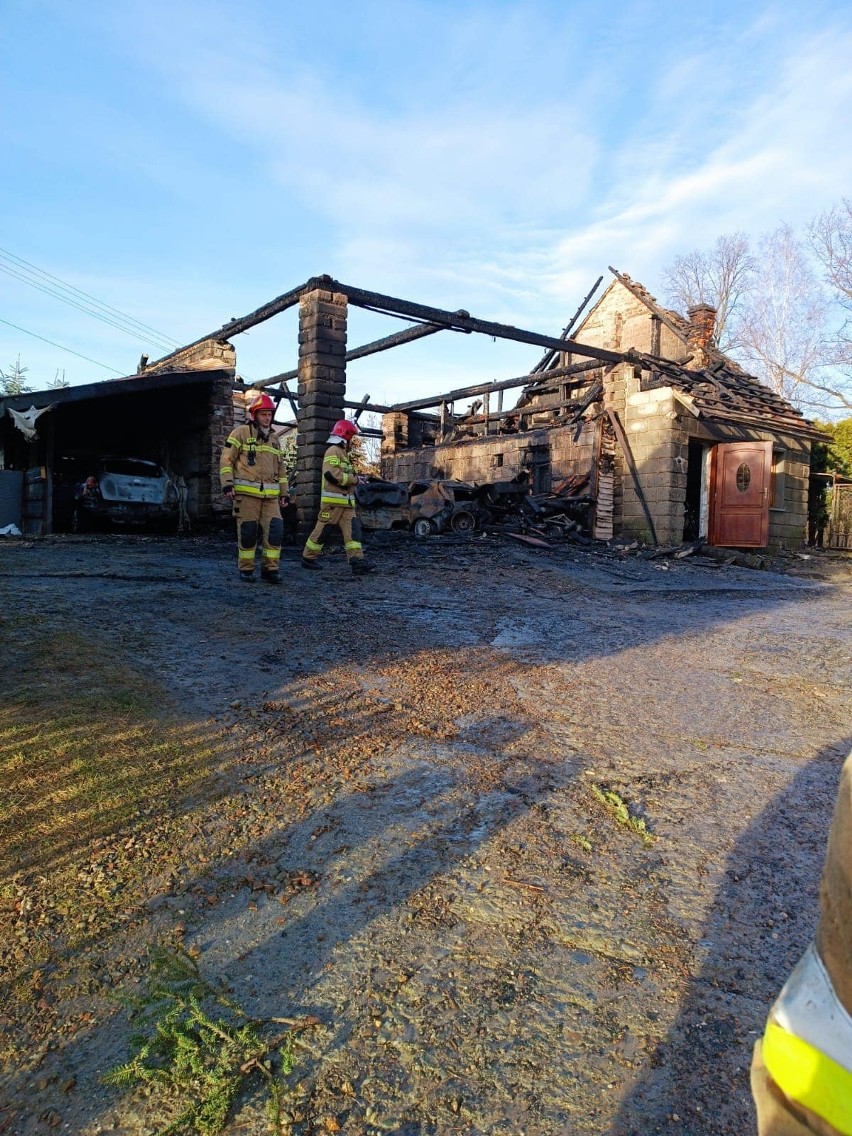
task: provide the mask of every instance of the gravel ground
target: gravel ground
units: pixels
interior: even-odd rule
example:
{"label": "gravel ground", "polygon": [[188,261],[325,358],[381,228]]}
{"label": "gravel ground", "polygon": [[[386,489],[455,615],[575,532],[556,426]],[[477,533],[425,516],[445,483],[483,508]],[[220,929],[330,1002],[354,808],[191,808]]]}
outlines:
{"label": "gravel ground", "polygon": [[[295,549],[284,553],[282,589],[238,582],[230,539],[64,538],[0,546],[0,592],[5,607],[30,610],[42,629],[82,626],[164,684],[192,727],[216,739],[224,758],[195,805],[197,818],[178,873],[151,873],[146,894],[123,921],[58,965],[73,1028],[40,1045],[34,1025],[27,1057],[0,1080],[0,1132],[29,1136],[45,1132],[151,1134],[163,1119],[157,1098],[104,1087],[99,1076],[127,1053],[128,1022],[102,992],[132,987],[144,972],[144,948],[153,941],[180,941],[253,1015],[318,1018],[297,1054],[284,1132],[353,1134],[737,1134],[755,1130],[747,1067],[768,1006],[814,929],[818,881],[839,770],[851,743],[852,575],[848,558],[786,558],[783,572],[757,572],[699,559],[655,561],[568,546],[543,551],[483,537],[415,541],[406,534],[383,534],[368,551],[381,572],[352,580],[340,553],[328,554],[322,574],[301,572]],[[257,1136],[268,1131],[259,1095],[243,1101],[227,1132]],[[604,807],[592,787],[617,792],[653,837],[645,841]]]}

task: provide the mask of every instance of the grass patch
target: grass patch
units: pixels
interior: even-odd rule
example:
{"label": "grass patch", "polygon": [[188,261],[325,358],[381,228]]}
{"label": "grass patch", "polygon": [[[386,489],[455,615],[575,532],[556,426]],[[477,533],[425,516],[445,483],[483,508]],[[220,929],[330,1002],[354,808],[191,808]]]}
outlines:
{"label": "grass patch", "polygon": [[[93,945],[106,946],[119,928],[145,923],[145,900],[179,880],[186,863],[198,864],[206,845],[195,824],[200,811],[220,803],[225,790],[211,780],[228,756],[225,738],[210,727],[178,718],[162,685],[127,662],[120,645],[95,639],[81,631],[56,634],[46,624],[0,615],[0,631],[4,644],[4,698],[0,707],[0,967],[0,1064],[18,1064],[50,1035],[71,1034],[92,1018],[99,991],[89,988],[84,951]],[[85,1019],[75,1001],[93,994]]]}
{"label": "grass patch", "polygon": [[591,789],[593,794],[615,818],[618,823],[624,826],[641,838],[643,843],[648,846],[658,838],[648,830],[645,820],[637,815],[630,813],[628,805],[620,795],[616,792],[593,783]]}
{"label": "grass patch", "polygon": [[6,651],[6,692],[0,711],[0,782],[5,787],[0,799],[0,881],[21,870],[46,874],[96,840],[128,825],[146,805],[186,795],[203,781],[217,757],[211,739],[200,730],[169,716],[168,698],[161,685],[127,665],[116,648],[73,632],[50,636],[15,626],[11,620],[0,620]]}
{"label": "grass patch", "polygon": [[176,1136],[180,1133],[196,1133],[200,1136],[217,1136],[224,1130],[236,1100],[253,1079],[260,1078],[268,1094],[269,1131],[277,1135],[281,1130],[282,1078],[292,1071],[295,1031],[317,1023],[314,1018],[286,1022],[288,1028],[265,1040],[264,1034],[283,1023],[282,1019],[252,1020],[225,992],[203,979],[193,958],[184,953],[158,947],[151,952],[151,964],[145,994],[127,1001],[136,1030],[131,1059],[106,1074],[103,1081],[122,1088],[148,1083],[159,1087],[175,1115],[155,1136]]}

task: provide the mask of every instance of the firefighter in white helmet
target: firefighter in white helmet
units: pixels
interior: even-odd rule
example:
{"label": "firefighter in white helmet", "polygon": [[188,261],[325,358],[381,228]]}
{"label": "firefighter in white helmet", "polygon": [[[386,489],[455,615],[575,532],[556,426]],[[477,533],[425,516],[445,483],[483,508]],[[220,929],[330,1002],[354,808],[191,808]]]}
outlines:
{"label": "firefighter in white helmet", "polygon": [[229,436],[223,450],[220,465],[220,482],[223,493],[231,500],[237,525],[239,579],[252,582],[255,577],[255,561],[258,539],[262,533],[261,579],[273,584],[279,583],[280,556],[283,531],[281,505],[289,502],[288,485],[283,454],[271,431],[275,406],[269,395],[260,392],[248,406],[249,423],[235,428]]}
{"label": "firefighter in white helmet", "polygon": [[320,567],[318,560],[329,532],[335,525],[341,529],[345,552],[353,575],[360,576],[374,571],[374,567],[366,562],[363,555],[360,528],[355,509],[355,488],[359,481],[359,477],[349,459],[349,448],[353,439],[359,432],[358,426],[352,421],[341,419],[332,428],[322,466],[321,504],[317,521],[304,546],[302,562],[303,567],[316,570]]}
{"label": "firefighter in white helmet", "polygon": [[751,1072],[752,1093],[757,1107],[759,1136],[852,1136],[852,753],[843,767],[820,889],[820,916],[815,939],[792,972],[769,1014],[763,1038],[756,1043]]}

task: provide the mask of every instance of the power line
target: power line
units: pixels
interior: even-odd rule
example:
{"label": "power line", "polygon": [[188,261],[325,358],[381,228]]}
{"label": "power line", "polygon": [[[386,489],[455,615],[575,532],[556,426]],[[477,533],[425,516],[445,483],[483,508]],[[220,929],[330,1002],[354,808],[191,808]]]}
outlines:
{"label": "power line", "polygon": [[0,271],[26,283],[44,293],[55,297],[85,313],[90,315],[147,344],[152,344],[160,349],[173,350],[171,344],[155,340],[151,335],[144,335],[108,317],[98,313],[87,306],[67,297],[63,296],[57,291],[38,282],[28,279],[9,266],[0,262]]}
{"label": "power line", "polygon": [[123,372],[112,367],[101,363],[64,346],[12,323],[0,317],[0,322],[6,325],[60,349],[105,369],[112,371],[120,376],[124,376]]}
{"label": "power line", "polygon": [[[11,267],[27,275],[18,278],[34,287],[40,287],[40,283],[27,278],[33,276],[58,286],[61,291],[68,293],[71,299],[53,292],[51,294],[64,301],[79,306],[75,301],[81,298],[106,313],[119,318],[127,327],[122,329],[133,335],[136,327],[147,334],[141,338],[149,339],[152,334],[161,342],[179,346],[178,341],[137,319],[99,300],[90,294],[70,284],[58,277],[38,267],[8,250],[0,248],[0,258],[12,261]],[[85,310],[96,318],[105,317],[87,306]]]}
{"label": "power line", "polygon": [[0,248],[0,252],[3,256],[16,262],[34,275],[40,276],[57,284],[65,291],[81,296],[92,302],[98,307],[119,316],[125,321],[154,334],[160,339],[179,345],[178,341],[137,319],[99,300],[90,294],[41,269],[10,251]]}

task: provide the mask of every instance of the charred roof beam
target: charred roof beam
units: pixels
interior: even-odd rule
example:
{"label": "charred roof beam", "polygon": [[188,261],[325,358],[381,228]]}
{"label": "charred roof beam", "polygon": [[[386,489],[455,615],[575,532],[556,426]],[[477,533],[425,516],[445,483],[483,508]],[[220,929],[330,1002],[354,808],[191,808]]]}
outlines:
{"label": "charred roof beam", "polygon": [[349,303],[384,313],[418,318],[453,330],[475,332],[491,336],[576,354],[610,363],[632,361],[631,354],[610,351],[570,340],[528,331],[509,325],[478,319],[465,311],[451,312],[364,290],[327,278],[319,286],[347,295]]}
{"label": "charred roof beam", "polygon": [[410,411],[422,409],[478,395],[525,386],[546,380],[549,384],[555,379],[571,377],[592,370],[599,369],[600,365],[597,361],[593,361],[560,368],[555,368],[547,372],[545,376],[536,373],[498,382],[478,384],[437,395],[398,404],[392,409],[399,411]]}
{"label": "charred roof beam", "polygon": [[[345,359],[347,363],[370,355],[385,350],[426,337],[446,329],[442,326],[426,323],[419,323],[414,326],[355,348],[345,354]],[[298,376],[298,369],[293,369],[289,371],[249,384],[251,388],[262,389],[272,386],[278,383],[285,383]]]}

